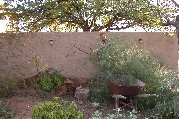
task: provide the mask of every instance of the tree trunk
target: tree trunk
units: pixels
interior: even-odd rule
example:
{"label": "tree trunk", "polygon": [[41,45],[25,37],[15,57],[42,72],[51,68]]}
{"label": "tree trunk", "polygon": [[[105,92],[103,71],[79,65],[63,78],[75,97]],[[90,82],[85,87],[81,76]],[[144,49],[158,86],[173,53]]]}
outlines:
{"label": "tree trunk", "polygon": [[90,29],[83,29],[84,32],[90,32]]}
{"label": "tree trunk", "polygon": [[88,26],[83,26],[82,28],[84,32],[90,32],[90,29],[92,29]]}

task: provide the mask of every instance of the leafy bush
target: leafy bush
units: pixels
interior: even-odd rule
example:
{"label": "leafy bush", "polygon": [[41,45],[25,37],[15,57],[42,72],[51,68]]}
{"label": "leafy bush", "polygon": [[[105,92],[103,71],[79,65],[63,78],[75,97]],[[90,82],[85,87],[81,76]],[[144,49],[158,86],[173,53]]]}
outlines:
{"label": "leafy bush", "polygon": [[165,100],[162,102],[157,103],[157,105],[155,107],[155,113],[156,111],[155,115],[160,118],[174,119],[178,119],[179,117],[179,99],[175,97],[174,99],[166,101]]}
{"label": "leafy bush", "polygon": [[71,104],[69,106],[66,101],[63,101],[63,100],[59,102],[59,98],[55,97],[57,98],[55,98],[51,101],[44,102],[34,106],[32,110],[32,119],[82,119],[82,114],[81,112],[77,110],[77,107],[75,103],[73,102],[69,103]]}
{"label": "leafy bush", "polygon": [[52,89],[60,87],[62,84],[62,76],[56,73],[49,74],[45,73],[41,74],[38,81],[37,80],[37,84],[42,88],[42,90],[46,91],[50,91]]}
{"label": "leafy bush", "polygon": [[[155,57],[149,54],[146,50],[138,48],[135,44],[128,43],[123,40],[118,39],[106,47],[101,48],[103,49],[96,50],[94,51],[98,51],[93,53],[91,58],[96,64],[98,68],[98,72],[103,75],[102,77],[115,80],[121,84],[125,85],[126,84],[132,82],[136,79],[143,81],[146,85],[144,89],[144,93],[155,94],[156,94],[160,96],[158,100],[160,101],[164,99],[171,98],[177,94],[176,89],[179,85],[179,81],[175,73],[171,70],[163,65],[163,63]],[[155,106],[156,102],[155,98],[147,98],[142,101],[138,102],[143,106],[141,107]],[[121,77],[128,77],[127,79],[123,78]],[[107,87],[105,90],[108,91]],[[101,83],[95,82],[99,84]],[[99,87],[101,86],[96,85]]]}
{"label": "leafy bush", "polygon": [[117,41],[116,41],[109,46],[105,48],[104,48],[98,52],[94,53],[92,58],[97,64],[101,72],[105,72],[102,74],[105,74],[105,78],[109,76],[109,73],[118,77],[118,78],[124,76],[130,76],[130,78],[126,79],[126,82],[130,82],[127,80],[139,79],[143,81],[149,85],[150,83],[153,87],[156,86],[159,82],[158,71],[157,71],[160,67],[160,62],[151,57],[147,51],[137,48],[137,46],[133,44],[126,43],[125,41],[119,40]]}
{"label": "leafy bush", "polygon": [[90,88],[89,92],[89,96],[90,100],[95,101],[93,102],[104,103],[110,103],[111,101],[111,94],[108,87],[108,80],[104,77],[101,76],[103,75],[98,74],[96,77],[89,82],[89,90]]}
{"label": "leafy bush", "polygon": [[146,90],[146,92],[150,93],[153,92],[151,93],[155,93],[160,96],[158,98],[152,97],[144,99],[142,99],[138,100],[138,109],[142,110],[147,108],[151,108],[155,106],[158,103],[163,103],[163,101],[167,101],[166,102],[173,100],[173,98],[174,98],[178,95],[178,91],[177,90],[179,86],[179,79],[178,77],[173,71],[166,67],[162,67],[160,71],[160,76],[162,79],[161,81],[160,79],[160,84],[158,84],[157,90],[152,90],[152,87],[150,90]]}

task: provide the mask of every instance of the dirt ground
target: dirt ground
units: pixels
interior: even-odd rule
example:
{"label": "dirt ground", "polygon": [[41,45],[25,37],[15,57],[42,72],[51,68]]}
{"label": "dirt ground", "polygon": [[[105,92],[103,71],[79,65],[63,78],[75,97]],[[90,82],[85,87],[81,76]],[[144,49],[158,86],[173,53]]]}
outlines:
{"label": "dirt ground", "polygon": [[[54,93],[54,92],[49,93],[41,91],[42,90],[32,89],[22,89],[24,90],[19,90],[14,93],[14,95],[8,98],[3,99],[7,106],[8,105],[10,107],[15,114],[13,118],[11,119],[31,119],[31,117],[32,109],[33,105],[37,104],[41,102],[49,100],[56,96],[60,96],[59,95]],[[84,119],[89,119],[94,111],[99,110],[103,112],[104,112],[104,114],[109,112],[114,109],[114,105],[101,105],[100,107],[96,108],[93,107],[91,102],[87,100],[83,101],[72,98],[74,97],[70,95],[64,95],[59,97],[67,101],[75,101],[78,107],[83,113]]]}
{"label": "dirt ground", "polygon": [[89,119],[93,113],[97,110],[103,112],[103,115],[106,115],[112,112],[112,111],[114,112],[115,105],[114,104],[108,105],[101,105],[98,107],[97,108],[92,106],[92,102],[88,100],[83,100],[83,101],[75,99],[74,99],[72,95],[66,95],[60,96],[58,91],[48,93],[40,90],[38,89],[28,88],[26,89],[22,89],[14,92],[14,95],[8,98],[3,99],[6,105],[8,105],[12,110],[15,114],[13,118],[11,119],[31,119],[32,109],[33,105],[35,105],[39,103],[44,101],[51,100],[53,97],[58,96],[63,99],[67,101],[75,101],[78,107],[83,113],[83,119]]}

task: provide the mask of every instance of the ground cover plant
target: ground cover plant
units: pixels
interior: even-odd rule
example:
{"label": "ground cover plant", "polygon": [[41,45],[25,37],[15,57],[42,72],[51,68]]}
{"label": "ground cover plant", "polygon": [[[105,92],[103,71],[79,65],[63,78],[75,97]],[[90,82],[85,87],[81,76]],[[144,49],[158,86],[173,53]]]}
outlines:
{"label": "ground cover plant", "polygon": [[75,103],[73,102],[72,102],[68,105],[66,101],[61,100],[60,101],[58,97],[56,97],[51,101],[44,102],[34,106],[33,108],[32,115],[32,119],[80,119],[82,118],[82,114],[81,112],[77,110],[77,107]]}
{"label": "ground cover plant", "polygon": [[6,119],[9,119],[13,117],[15,113],[8,107],[6,105],[2,105],[1,103],[0,108],[0,117],[2,117]]}

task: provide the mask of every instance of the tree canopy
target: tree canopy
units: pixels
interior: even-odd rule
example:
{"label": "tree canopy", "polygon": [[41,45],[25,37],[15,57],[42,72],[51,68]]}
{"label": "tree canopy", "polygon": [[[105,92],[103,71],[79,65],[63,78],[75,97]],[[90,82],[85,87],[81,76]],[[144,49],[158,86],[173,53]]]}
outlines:
{"label": "tree canopy", "polygon": [[0,16],[7,16],[10,20],[10,24],[9,24],[14,31],[22,31],[38,32],[43,29],[47,29],[56,32],[61,31],[65,29],[70,31],[74,30],[78,31],[78,29],[83,29],[83,31],[100,31],[104,29],[109,30],[111,26],[116,25],[118,30],[136,26],[140,26],[143,28],[159,28],[163,21],[164,15],[167,13],[174,13],[176,7],[172,7],[172,2],[169,0],[162,0],[165,2],[160,2],[160,0],[156,0],[159,1],[155,3],[150,0],[4,0],[5,2],[3,6],[3,11]]}

